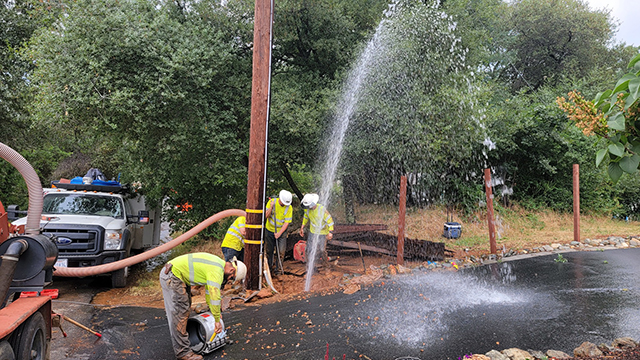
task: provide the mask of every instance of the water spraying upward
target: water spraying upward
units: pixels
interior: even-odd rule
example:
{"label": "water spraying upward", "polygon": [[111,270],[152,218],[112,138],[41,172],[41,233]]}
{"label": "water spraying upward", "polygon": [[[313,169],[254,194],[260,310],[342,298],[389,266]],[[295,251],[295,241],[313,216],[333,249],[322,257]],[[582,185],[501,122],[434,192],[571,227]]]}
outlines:
{"label": "water spraying upward", "polygon": [[[397,200],[400,175],[410,175],[417,180],[411,189],[420,189],[413,194],[413,199],[429,201],[443,193],[442,184],[455,183],[442,178],[448,174],[458,172],[474,158],[474,146],[482,146],[476,107],[478,88],[475,84],[472,73],[465,63],[466,50],[460,46],[460,40],[455,33],[456,26],[451,17],[439,9],[436,2],[429,4],[406,0],[395,0],[385,13],[373,36],[366,45],[348,76],[336,107],[332,131],[326,147],[319,203],[328,208],[338,169],[356,177],[361,192],[369,201],[391,203]],[[312,274],[320,244],[309,241],[307,245],[307,275],[305,290],[310,291]]]}
{"label": "water spraying upward", "polygon": [[[329,204],[331,190],[335,179],[336,172],[342,152],[344,138],[349,125],[349,121],[355,111],[361,89],[364,82],[370,70],[370,64],[375,56],[380,53],[383,44],[381,40],[381,30],[384,26],[384,21],[379,25],[373,38],[369,41],[356,66],[349,75],[337,112],[338,113],[328,146],[326,162],[322,174],[322,185],[319,193],[320,197],[319,203],[326,206]],[[305,284],[305,291],[309,291],[311,286],[311,280],[316,258],[320,245],[317,241],[309,241],[308,243],[317,245],[308,249],[307,276]]]}

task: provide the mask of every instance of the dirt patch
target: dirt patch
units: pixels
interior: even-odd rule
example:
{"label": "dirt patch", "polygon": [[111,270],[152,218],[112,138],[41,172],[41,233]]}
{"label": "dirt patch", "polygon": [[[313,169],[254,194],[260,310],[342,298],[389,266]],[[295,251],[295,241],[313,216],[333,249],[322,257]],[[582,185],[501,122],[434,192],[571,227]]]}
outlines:
{"label": "dirt patch", "polygon": [[[329,264],[319,265],[311,278],[310,291],[305,291],[306,281],[306,264],[295,260],[286,260],[283,265],[286,274],[277,273],[273,275],[273,284],[276,292],[271,292],[271,296],[261,298],[257,296],[250,301],[245,303],[240,297],[246,298],[251,292],[241,292],[240,289],[235,290],[231,284],[227,284],[223,290],[224,295],[229,298],[238,297],[227,302],[229,308],[235,308],[243,306],[250,306],[290,300],[296,298],[306,298],[314,294],[327,294],[352,289],[347,287],[351,279],[365,274],[365,266],[367,273],[371,273],[371,266],[378,267],[395,262],[395,258],[375,256],[341,256],[332,258]],[[130,276],[128,288],[112,289],[97,294],[92,300],[92,304],[108,306],[135,306],[159,308],[164,308],[162,292],[158,282],[149,280],[149,278],[157,279],[158,268],[150,275],[145,273],[135,273]],[[194,287],[192,301],[193,307],[202,309],[205,304],[204,292]],[[417,266],[420,262],[406,262],[408,267]],[[268,288],[266,282],[263,287]]]}

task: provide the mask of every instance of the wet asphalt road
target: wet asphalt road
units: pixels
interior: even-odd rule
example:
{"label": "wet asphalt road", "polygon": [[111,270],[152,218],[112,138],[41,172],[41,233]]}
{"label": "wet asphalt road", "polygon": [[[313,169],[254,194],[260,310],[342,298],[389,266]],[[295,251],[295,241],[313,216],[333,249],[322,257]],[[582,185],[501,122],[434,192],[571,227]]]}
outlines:
{"label": "wet asphalt road", "polygon": [[[563,253],[566,263],[556,262],[556,254],[494,264],[457,272],[417,272],[411,275],[401,275],[370,286],[352,295],[336,294],[254,307],[224,313],[223,317],[233,343],[204,358],[213,359],[324,359],[328,346],[330,359],[395,359],[406,356],[422,359],[455,359],[468,353],[484,353],[492,349],[500,350],[512,347],[545,351],[551,348],[569,353],[584,341],[609,343],[617,337],[627,336],[640,339],[640,249],[587,252]],[[104,335],[100,341],[84,334],[72,345],[58,333],[54,333],[53,348],[57,355],[51,359],[173,359],[164,310],[135,307],[103,308],[82,307],[87,323]]]}

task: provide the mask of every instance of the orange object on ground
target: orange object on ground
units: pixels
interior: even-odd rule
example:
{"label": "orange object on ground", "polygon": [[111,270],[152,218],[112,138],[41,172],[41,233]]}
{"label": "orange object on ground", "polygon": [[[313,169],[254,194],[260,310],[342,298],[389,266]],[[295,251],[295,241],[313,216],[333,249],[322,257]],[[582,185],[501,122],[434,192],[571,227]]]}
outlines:
{"label": "orange object on ground", "polygon": [[20,297],[22,298],[33,297],[37,297],[39,295],[37,291],[29,291],[25,292],[21,292]]}
{"label": "orange object on ground", "polygon": [[306,241],[302,240],[299,240],[294,246],[293,255],[294,253],[294,259],[298,261],[306,262]]}
{"label": "orange object on ground", "polygon": [[60,314],[62,318],[75,325],[81,328],[82,329],[87,331],[101,338],[102,336],[100,333],[96,332],[85,326],[79,323],[74,320],[69,318],[66,316]]}
{"label": "orange object on ground", "polygon": [[40,296],[49,296],[53,299],[57,299],[59,295],[59,290],[57,289],[45,289],[40,292]]}

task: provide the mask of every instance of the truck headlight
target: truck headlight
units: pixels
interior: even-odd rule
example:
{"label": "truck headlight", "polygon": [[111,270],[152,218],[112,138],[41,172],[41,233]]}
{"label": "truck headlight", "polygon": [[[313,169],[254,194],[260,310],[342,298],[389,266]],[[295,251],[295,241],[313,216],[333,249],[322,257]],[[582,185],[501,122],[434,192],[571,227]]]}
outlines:
{"label": "truck headlight", "polygon": [[107,250],[118,250],[121,248],[122,244],[122,232],[117,230],[107,230],[105,233],[105,242],[104,249]]}

